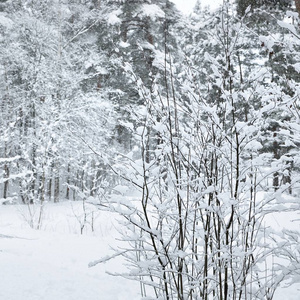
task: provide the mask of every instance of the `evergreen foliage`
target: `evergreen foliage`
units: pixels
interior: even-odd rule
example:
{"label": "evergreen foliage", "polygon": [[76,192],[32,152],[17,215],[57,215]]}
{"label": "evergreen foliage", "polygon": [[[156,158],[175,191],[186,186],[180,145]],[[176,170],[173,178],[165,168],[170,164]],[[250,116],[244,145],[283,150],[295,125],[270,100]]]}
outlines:
{"label": "evergreen foliage", "polygon": [[259,8],[276,9],[285,9],[291,7],[292,3],[292,0],[236,0],[237,4],[237,11],[239,15],[243,16],[245,13],[247,8],[250,6],[252,10]]}

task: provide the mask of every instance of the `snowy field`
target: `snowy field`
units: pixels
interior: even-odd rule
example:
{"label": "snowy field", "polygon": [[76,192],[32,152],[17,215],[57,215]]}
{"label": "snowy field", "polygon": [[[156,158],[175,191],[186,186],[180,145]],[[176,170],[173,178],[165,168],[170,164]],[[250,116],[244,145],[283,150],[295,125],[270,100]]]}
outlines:
{"label": "snowy field", "polygon": [[80,203],[72,203],[66,202],[58,205],[49,204],[45,207],[43,221],[41,230],[34,230],[29,227],[29,216],[27,206],[0,206],[0,300],[9,300],[109,300],[140,299],[138,284],[121,278],[108,275],[105,271],[118,272],[125,270],[120,261],[115,260],[107,263],[98,265],[92,268],[88,268],[88,263],[111,253],[109,245],[116,245],[117,232],[114,227],[115,221],[112,217],[98,212],[94,216],[94,233],[89,224],[84,231],[84,235],[80,235],[80,225],[77,218],[80,218]]}
{"label": "snowy field", "polygon": [[[83,230],[83,235],[80,234],[83,214],[80,202],[66,202],[58,204],[46,204],[40,230],[31,229],[29,224],[38,218],[39,210],[33,211],[31,218],[27,206],[0,206],[0,299],[7,300],[116,300],[140,300],[138,284],[119,277],[110,276],[106,272],[121,272],[126,270],[121,260],[114,260],[104,264],[100,264],[92,268],[88,268],[89,263],[111,253],[110,245],[114,246],[118,244],[118,233],[115,227],[117,223],[114,216],[104,212],[95,211],[93,215],[88,215],[86,225]],[[275,296],[274,300],[300,300],[300,284],[292,287],[279,289]],[[289,222],[287,217],[279,214],[273,218],[275,226],[288,228],[296,225]]]}

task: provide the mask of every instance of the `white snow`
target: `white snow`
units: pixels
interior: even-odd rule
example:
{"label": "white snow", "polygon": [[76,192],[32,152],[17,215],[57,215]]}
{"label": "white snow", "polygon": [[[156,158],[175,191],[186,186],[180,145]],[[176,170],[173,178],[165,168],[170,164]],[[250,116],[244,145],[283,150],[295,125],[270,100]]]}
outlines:
{"label": "white snow", "polygon": [[[188,14],[192,12],[195,5],[197,1],[195,0],[170,0],[175,3],[178,9],[182,11],[184,14]],[[201,0],[201,7],[203,8],[209,6],[211,10],[214,10],[218,8],[223,2],[223,0],[213,0],[215,1],[207,0]]]}
{"label": "white snow", "polygon": [[131,45],[127,42],[122,41],[119,43],[120,47],[125,48],[129,47]]}
{"label": "white snow", "polygon": [[87,267],[90,262],[112,253],[108,244],[116,246],[117,231],[114,226],[116,221],[110,214],[95,212],[95,232],[91,233],[91,228],[87,226],[84,235],[79,235],[80,227],[73,211],[78,212],[81,206],[80,202],[66,202],[58,205],[50,204],[45,205],[42,230],[32,230],[26,222],[29,221],[26,206],[0,206],[0,299],[11,300],[77,300],[135,300],[140,299],[138,284],[121,278],[113,277],[105,273],[106,269],[112,272],[121,272],[126,270],[120,259],[112,260],[105,264],[99,264],[92,268]]}
{"label": "white snow", "polygon": [[264,47],[266,47],[268,50],[269,51],[271,52],[273,47],[275,43],[274,39],[272,37],[266,36],[260,36],[259,39]]}
{"label": "white snow", "polygon": [[[116,258],[90,268],[87,266],[91,263],[96,262],[113,253],[110,246],[117,247],[119,234],[115,227],[117,223],[116,216],[112,213],[95,210],[94,206],[87,204],[88,221],[81,236],[80,233],[80,222],[82,222],[82,201],[56,204],[49,203],[45,205],[41,230],[30,229],[29,224],[32,218],[35,225],[39,214],[39,207],[30,207],[33,217],[30,218],[28,207],[24,205],[0,205],[0,299],[11,300],[78,300],[141,300],[140,292],[139,284],[122,278],[109,275],[105,272],[118,273],[126,270],[124,263],[120,258]],[[265,221],[277,230],[284,228],[289,229],[299,229],[299,222],[295,221],[300,218],[298,214],[294,214],[288,213],[275,213],[269,216]],[[300,284],[296,284],[291,287],[278,289],[275,294],[274,300],[298,300]],[[93,212],[93,219],[94,233],[91,229],[92,217]]]}
{"label": "white snow", "polygon": [[117,16],[120,15],[122,13],[121,9],[117,9],[119,10],[116,10],[108,14],[108,21],[107,19],[108,24],[113,25],[117,25],[121,23],[121,19]]}
{"label": "white snow", "polygon": [[165,16],[165,14],[159,6],[155,4],[143,4],[141,7],[141,15],[144,16],[149,17],[153,20],[155,20],[158,18],[164,18]]}
{"label": "white snow", "polygon": [[300,73],[300,63],[296,63],[293,65],[296,71],[296,72]]}
{"label": "white snow", "polygon": [[2,13],[0,13],[0,25],[1,25],[8,28],[12,28],[14,24],[12,20],[8,18]]}
{"label": "white snow", "polygon": [[9,180],[14,180],[20,178],[24,178],[31,175],[33,173],[30,171],[26,171],[21,173],[15,174],[10,174],[10,177],[8,178],[0,178],[0,184],[5,182]]}
{"label": "white snow", "polygon": [[297,32],[293,24],[288,23],[283,21],[278,20],[277,22],[279,26],[280,26],[287,29],[292,33],[296,35],[297,35]]}
{"label": "white snow", "polygon": [[2,158],[0,156],[0,163],[5,163],[12,162],[12,161],[20,159],[20,156],[14,156],[16,157]]}

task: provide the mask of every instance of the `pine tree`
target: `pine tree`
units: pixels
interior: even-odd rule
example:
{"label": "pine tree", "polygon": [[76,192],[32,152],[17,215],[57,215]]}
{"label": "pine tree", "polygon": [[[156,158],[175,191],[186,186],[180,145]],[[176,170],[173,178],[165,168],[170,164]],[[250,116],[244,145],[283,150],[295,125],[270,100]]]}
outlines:
{"label": "pine tree", "polygon": [[109,59],[109,63],[106,68],[108,73],[99,78],[99,85],[107,88],[111,88],[119,92],[111,95],[111,100],[116,107],[120,115],[115,134],[120,148],[124,148],[127,151],[133,147],[132,128],[137,126],[130,115],[144,106],[143,101],[136,90],[135,83],[128,77],[124,71],[125,64],[130,64],[138,78],[145,82],[146,86],[151,89],[154,82],[158,82],[162,83],[164,75],[163,72],[163,59],[165,51],[165,46],[176,48],[176,39],[171,34],[172,28],[176,23],[176,19],[179,19],[179,13],[175,8],[174,4],[169,1],[161,1],[157,0],[149,1],[141,1],[137,0],[124,2],[112,1],[106,1],[107,13],[107,23],[100,26],[98,31],[105,34],[99,34],[98,44],[104,51]]}
{"label": "pine tree", "polygon": [[250,5],[250,7],[252,11],[256,9],[257,8],[263,8],[261,9],[267,8],[273,10],[271,9],[281,8],[279,9],[290,7],[292,3],[292,0],[236,0],[237,4],[237,11],[240,16],[244,16],[246,10]]}

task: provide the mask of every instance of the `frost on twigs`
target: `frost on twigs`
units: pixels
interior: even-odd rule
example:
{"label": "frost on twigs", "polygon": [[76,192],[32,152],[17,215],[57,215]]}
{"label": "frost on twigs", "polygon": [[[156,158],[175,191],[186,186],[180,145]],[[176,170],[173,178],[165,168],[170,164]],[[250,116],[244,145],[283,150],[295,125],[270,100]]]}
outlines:
{"label": "frost on twigs", "polygon": [[[108,202],[109,209],[120,216],[120,247],[115,254],[124,258],[130,270],[121,276],[139,281],[143,297],[170,299],[209,299],[213,297],[228,299],[238,298],[261,299],[273,294],[281,282],[290,276],[284,268],[276,268],[281,259],[274,258],[276,233],[270,227],[270,218],[280,211],[289,212],[296,198],[289,191],[295,183],[291,178],[291,163],[295,158],[288,148],[298,140],[297,125],[293,122],[280,122],[277,116],[286,116],[293,98],[287,94],[285,89],[272,78],[272,71],[265,62],[265,53],[255,52],[257,62],[253,68],[247,65],[249,54],[243,47],[253,39],[252,32],[245,27],[242,21],[230,26],[236,21],[232,15],[224,11],[201,27],[203,36],[194,38],[199,41],[199,46],[186,50],[192,52],[191,59],[184,62],[175,62],[171,52],[160,56],[160,68],[164,67],[164,85],[154,79],[151,89],[136,75],[131,65],[125,65],[124,69],[132,79],[145,108],[134,112],[135,151],[119,157],[114,166],[123,182],[117,184]],[[267,34],[256,38],[270,53],[279,43]],[[298,111],[293,109],[295,121],[298,117]],[[113,256],[95,262],[104,262]],[[287,147],[285,154],[279,151]]]}

